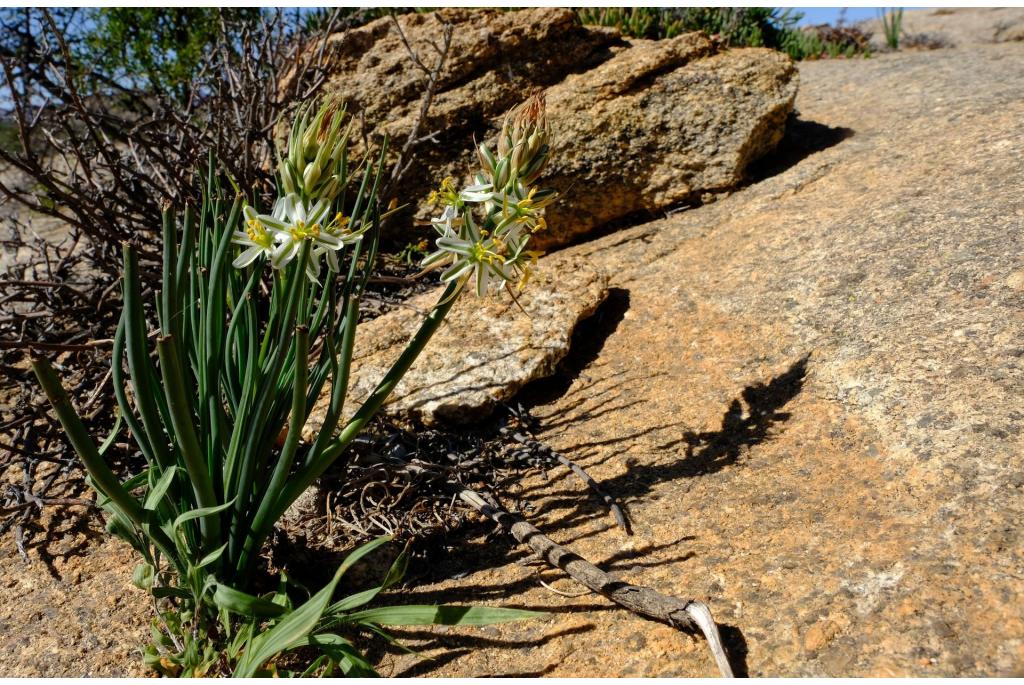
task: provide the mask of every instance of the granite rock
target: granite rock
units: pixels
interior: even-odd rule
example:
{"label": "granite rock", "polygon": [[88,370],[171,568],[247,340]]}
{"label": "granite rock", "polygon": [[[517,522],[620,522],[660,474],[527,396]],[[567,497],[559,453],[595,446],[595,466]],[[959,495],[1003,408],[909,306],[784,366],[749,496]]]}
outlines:
{"label": "granite rock", "polygon": [[[451,54],[423,132],[438,132],[431,143],[419,146],[418,158],[397,194],[415,205],[419,220],[431,215],[425,198],[445,175],[469,180],[475,163],[471,142],[493,136],[505,111],[535,88],[546,88],[553,133],[551,163],[542,183],[565,192],[562,199],[548,211],[551,230],[537,237],[539,246],[560,246],[607,223],[637,212],[655,212],[738,186],[750,163],[771,150],[781,137],[797,88],[796,69],[786,55],[763,49],[726,50],[703,34],[691,33],[666,41],[624,40],[613,30],[582,27],[569,9],[542,8],[509,12],[445,10],[437,14],[455,26]],[[342,96],[370,126],[378,125],[395,140],[403,140],[416,116],[423,82],[421,74],[409,68],[406,50],[389,18],[340,34],[332,41],[331,75],[322,90]],[[410,45],[424,54],[434,55],[428,41],[437,39],[440,24],[433,16],[414,14],[399,18]],[[408,230],[411,221],[393,221],[394,230]]]}
{"label": "granite rock", "polygon": [[[925,9],[906,9],[903,16],[902,31],[904,37],[929,37],[945,45],[963,47],[991,44],[995,42],[1009,42],[1022,40],[1024,36],[1024,17],[1017,7],[966,7],[954,8],[944,7]],[[861,27],[873,34],[872,44],[875,48],[885,50],[883,25],[879,19],[872,19],[860,23]]]}
{"label": "granite rock", "polygon": [[[596,320],[582,324],[558,383],[564,394],[534,398],[533,412],[547,428],[541,438],[586,469],[629,509],[635,535],[627,538],[573,478],[527,479],[532,522],[547,534],[629,581],[707,602],[721,624],[737,670],[759,676],[1018,676],[1024,674],[1024,402],[1024,266],[1024,202],[1019,187],[1024,174],[1024,43],[1005,43],[802,64],[796,117],[778,155],[759,168],[758,181],[725,199],[562,251],[610,269],[610,297]],[[494,646],[474,650],[430,671],[431,675],[537,673],[553,676],[709,676],[716,670],[702,643],[610,607],[597,598],[555,596],[524,568],[481,537],[418,590],[437,603],[483,594],[517,606],[559,609],[539,625],[501,625],[493,642],[535,644],[527,654]],[[571,596],[579,587],[553,570],[541,579]],[[395,673],[416,668],[412,660],[401,659]]]}
{"label": "granite rock", "polygon": [[704,195],[731,190],[740,185],[750,164],[772,150],[780,140],[797,91],[797,72],[791,60],[781,53],[765,49],[721,50],[703,34],[689,33],[664,41],[632,41],[631,46],[592,71],[571,76],[548,91],[549,117],[553,123],[552,155],[543,183],[562,191],[564,197],[547,211],[549,231],[537,236],[542,246],[564,245],[611,221],[639,213],[647,215],[684,203],[698,203]]}
{"label": "granite rock", "polygon": [[[964,43],[953,49],[801,64],[797,111],[777,154],[757,166],[753,183],[724,199],[564,250],[552,256],[608,271],[608,297],[595,316],[580,323],[551,389],[520,397],[542,422],[542,440],[583,466],[628,508],[635,535],[623,535],[584,485],[560,470],[522,480],[516,493],[532,506],[526,514],[542,531],[621,578],[708,603],[718,621],[737,672],[768,676],[1024,676],[1024,478],[1024,263],[1024,201],[1020,192],[1024,154],[1024,43]],[[528,566],[512,542],[480,534],[418,568],[404,598],[416,602],[518,606],[550,612],[542,619],[488,627],[444,627],[402,636],[402,642],[434,660],[389,653],[379,667],[389,675],[708,676],[716,672],[703,641],[628,614],[581,589],[558,571]],[[131,555],[121,543],[91,541],[52,534],[32,558],[64,557],[79,572],[75,583],[41,560],[26,569],[8,536],[0,599],[0,666],[7,675],[137,674],[136,646],[147,636],[149,605],[142,593],[128,588]]]}

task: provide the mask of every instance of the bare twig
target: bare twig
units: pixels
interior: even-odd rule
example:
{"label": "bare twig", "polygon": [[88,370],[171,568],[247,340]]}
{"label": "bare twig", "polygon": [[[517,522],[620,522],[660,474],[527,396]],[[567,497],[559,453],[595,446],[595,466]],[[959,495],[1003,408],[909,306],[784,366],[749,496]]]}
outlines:
{"label": "bare twig", "polygon": [[[32,349],[52,351],[86,351],[101,347],[108,347],[113,345],[113,339],[94,340],[80,344],[72,344],[25,340],[0,340],[0,349],[11,349],[28,350]],[[34,313],[28,313],[21,316],[25,318],[31,318]],[[50,316],[45,312],[38,312],[42,316]]]}
{"label": "bare twig", "polygon": [[380,195],[385,202],[389,198],[412,163],[411,151],[420,140],[419,134],[435,95],[439,80],[450,51],[453,29],[451,23],[441,22],[443,47],[434,46],[439,55],[433,67],[428,69],[410,44],[396,16],[393,12],[391,16],[392,23],[405,47],[413,65],[425,74],[427,80],[421,100],[419,109],[410,131],[391,169],[391,174]]}

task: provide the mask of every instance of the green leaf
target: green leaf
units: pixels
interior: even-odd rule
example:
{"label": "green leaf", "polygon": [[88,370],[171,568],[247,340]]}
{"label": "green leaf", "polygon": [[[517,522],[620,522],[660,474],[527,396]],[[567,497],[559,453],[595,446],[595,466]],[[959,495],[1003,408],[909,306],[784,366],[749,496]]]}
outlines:
{"label": "green leaf", "polygon": [[330,633],[322,633],[301,638],[287,648],[294,649],[305,646],[317,648],[330,658],[337,662],[346,676],[355,677],[380,677],[372,666],[350,641],[336,634]]}
{"label": "green leaf", "polygon": [[243,655],[233,675],[237,677],[253,677],[260,667],[278,654],[289,649],[307,639],[316,628],[327,609],[330,601],[339,582],[344,573],[361,558],[392,539],[388,536],[384,536],[362,546],[349,554],[338,569],[330,582],[304,604],[283,618],[275,627],[256,637]]}
{"label": "green leaf", "polygon": [[151,591],[154,597],[160,598],[173,597],[185,599],[191,599],[192,597],[191,593],[181,588],[169,586],[162,586],[158,587],[154,587]]}
{"label": "green leaf", "polygon": [[376,608],[352,613],[342,617],[343,621],[397,626],[406,625],[486,625],[510,621],[538,618],[547,615],[542,612],[506,608],[490,607],[407,605]]}
{"label": "green leaf", "polygon": [[380,586],[351,595],[335,603],[329,608],[328,613],[332,615],[346,612],[364,605],[376,597],[383,588]]}
{"label": "green leaf", "polygon": [[145,500],[144,505],[144,509],[148,511],[155,511],[171,485],[178,470],[176,466],[172,466],[165,471],[158,481],[150,491]]}
{"label": "green leaf", "polygon": [[190,520],[218,514],[231,506],[234,502],[234,497],[230,500],[220,505],[192,510],[184,513],[177,517],[173,523],[173,528],[176,530],[184,523]]}
{"label": "green leaf", "polygon": [[223,584],[218,583],[213,596],[213,603],[220,608],[242,615],[254,617],[275,617],[288,613],[286,608],[267,599],[257,597]]}
{"label": "green leaf", "polygon": [[211,564],[219,559],[227,548],[228,543],[224,543],[221,547],[208,554],[196,565],[196,569],[201,569]]}
{"label": "green leaf", "polygon": [[365,556],[378,548],[392,540],[392,536],[383,536],[361,546],[349,554],[342,563],[337,572],[337,577],[340,578],[344,573]]}
{"label": "green leaf", "polygon": [[145,563],[141,563],[135,567],[132,576],[132,583],[139,588],[148,591],[152,588],[155,576],[155,569],[151,564]]}
{"label": "green leaf", "polygon": [[388,588],[401,581],[407,571],[409,560],[409,545],[408,542],[406,546],[392,564],[382,584],[382,588]]}
{"label": "green leaf", "polygon": [[[123,421],[123,416],[118,412],[116,419],[115,424],[108,436],[101,444],[98,449],[100,456],[104,456],[106,452],[114,442],[121,429]],[[122,485],[127,489],[127,482]]]}
{"label": "green leaf", "polygon": [[409,547],[408,544],[391,566],[381,586],[377,587],[351,595],[341,600],[330,607],[328,613],[333,615],[349,611],[364,605],[371,601],[383,590],[400,581],[406,572],[409,556]]}

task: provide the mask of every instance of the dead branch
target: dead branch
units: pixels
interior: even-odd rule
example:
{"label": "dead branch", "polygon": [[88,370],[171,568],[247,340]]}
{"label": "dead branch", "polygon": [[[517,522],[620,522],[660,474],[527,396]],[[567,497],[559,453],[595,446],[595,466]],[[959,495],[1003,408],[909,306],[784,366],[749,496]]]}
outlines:
{"label": "dead branch", "polygon": [[639,586],[615,579],[569,549],[557,544],[528,522],[512,514],[493,501],[470,489],[464,489],[459,492],[460,499],[503,527],[520,543],[528,546],[549,564],[560,569],[591,590],[635,613],[681,629],[698,630],[705,636],[722,676],[733,677],[732,669],[725,652],[718,629],[706,604],[695,600],[682,600],[662,594],[648,587]]}

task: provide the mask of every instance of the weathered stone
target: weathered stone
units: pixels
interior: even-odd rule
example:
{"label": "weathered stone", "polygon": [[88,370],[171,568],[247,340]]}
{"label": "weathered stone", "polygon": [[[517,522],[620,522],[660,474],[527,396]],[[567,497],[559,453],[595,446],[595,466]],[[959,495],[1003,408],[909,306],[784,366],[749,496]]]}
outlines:
{"label": "weathered stone", "polygon": [[[464,293],[383,409],[392,415],[432,424],[438,421],[464,423],[485,417],[501,401],[510,399],[525,383],[551,374],[568,351],[575,324],[592,314],[607,296],[607,276],[583,259],[556,255],[542,260],[536,276],[517,298],[521,309],[507,292],[478,299],[471,293]],[[440,290],[412,298],[403,307],[359,326],[347,409],[353,412],[386,374],[439,296]],[[326,392],[307,423],[306,436],[311,437],[327,408]]]}
{"label": "weathered stone", "polygon": [[[537,8],[511,12],[489,10],[445,9],[429,14],[412,13],[396,17],[410,46],[431,66],[438,56],[434,48],[440,39],[441,19],[453,26],[452,43],[424,131],[462,132],[480,122],[500,116],[506,109],[518,103],[531,88],[548,86],[561,81],[568,73],[585,70],[610,56],[607,47],[618,40],[617,32],[582,27],[570,9]],[[390,18],[384,18],[330,37],[329,77],[323,90],[342,96],[355,112],[362,112],[370,126],[383,124],[393,137],[407,131],[418,112],[425,76],[410,63],[408,52]]]}
{"label": "weathered stone", "polygon": [[[652,212],[738,186],[749,164],[772,149],[780,138],[797,89],[796,70],[787,56],[770,50],[725,50],[702,34],[688,34],[666,41],[623,41],[615,31],[580,27],[572,11],[551,8],[508,12],[447,10],[438,14],[455,25],[451,56],[423,132],[439,132],[436,144],[424,144],[398,195],[415,204],[420,220],[431,213],[425,196],[445,176],[468,178],[476,163],[469,141],[486,139],[494,133],[505,110],[534,88],[547,87],[549,116],[553,129],[551,164],[543,182],[564,192],[563,198],[548,210],[550,231],[538,236],[538,246],[559,246],[606,223],[638,211]],[[406,136],[418,111],[423,77],[409,66],[407,53],[389,18],[342,34],[334,40],[333,75],[323,89],[351,100],[353,111],[362,111],[371,126],[379,124],[397,141]],[[399,19],[412,47],[433,56],[428,40],[436,40],[440,23],[426,15],[408,15]],[[394,221],[392,227],[410,226],[411,222]]]}
{"label": "weathered stone", "polygon": [[[902,29],[904,36],[928,36],[948,45],[965,47],[974,45],[1021,40],[1024,18],[1017,7],[962,7],[906,11],[903,16]],[[873,46],[883,50],[885,37],[882,22],[877,19],[860,22],[859,26],[873,34]]]}
{"label": "weathered stone", "polygon": [[[1023,203],[1019,187],[1024,156],[1024,44],[958,44],[954,49],[802,64],[799,112],[778,155],[759,171],[761,180],[717,202],[571,248],[557,256],[608,268],[610,297],[577,333],[560,397],[534,398],[544,441],[581,464],[628,507],[635,534],[627,539],[573,478],[523,479],[529,519],[546,533],[627,580],[710,604],[738,672],[776,676],[854,676],[1021,675],[1024,671],[1024,539],[1024,367]],[[416,601],[556,608],[546,618],[497,626],[495,637],[459,653],[453,647],[480,634],[475,627],[447,627],[444,634],[403,637],[403,642],[437,660],[401,655],[383,660],[392,675],[707,676],[716,672],[702,641],[628,614],[592,595],[562,597],[540,584],[536,570],[515,562],[508,542],[481,535],[431,559],[430,576],[412,574]],[[68,553],[53,534],[28,550],[38,561],[26,567],[9,539],[0,563],[0,670],[10,675],[140,674],[137,646],[147,636],[151,607],[144,593],[128,588],[133,556],[123,543],[95,543],[81,532]],[[56,578],[49,560],[63,555],[83,572],[76,587]],[[558,571],[541,570],[541,580],[569,596],[579,587]],[[113,646],[84,645],[99,630]],[[122,591],[116,608],[105,599]]]}
{"label": "weathered stone", "polygon": [[797,91],[796,70],[791,60],[780,52],[758,49],[721,51],[703,34],[690,33],[666,41],[637,41],[598,68],[569,78],[548,90],[549,119],[553,122],[552,155],[543,183],[563,191],[563,198],[547,210],[550,231],[538,236],[542,245],[562,245],[610,221],[641,211],[651,213],[680,203],[698,201],[703,194],[729,190],[740,184],[748,165],[773,149],[781,138]]}

